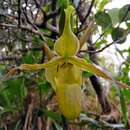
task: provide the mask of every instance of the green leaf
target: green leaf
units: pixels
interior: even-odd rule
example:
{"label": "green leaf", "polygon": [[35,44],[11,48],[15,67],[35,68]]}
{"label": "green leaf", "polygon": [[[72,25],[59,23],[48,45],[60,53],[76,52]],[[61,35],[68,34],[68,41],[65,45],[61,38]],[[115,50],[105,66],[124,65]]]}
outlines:
{"label": "green leaf", "polygon": [[58,3],[61,8],[62,9],[68,8],[67,7],[69,4],[69,0],[58,0]]}
{"label": "green leaf", "polygon": [[126,24],[129,30],[130,28],[130,21],[128,22],[126,22]]}
{"label": "green leaf", "polygon": [[110,28],[112,27],[112,22],[110,17],[107,13],[99,11],[99,12],[96,13],[95,16],[96,21],[97,25],[101,26],[103,29]]}
{"label": "green leaf", "polygon": [[34,35],[32,37],[32,43],[37,45],[37,44],[41,43],[41,39],[38,37]]}
{"label": "green leaf", "polygon": [[114,8],[110,10],[109,9],[108,13],[111,19],[113,26],[115,26],[118,22],[119,24],[119,9],[118,8]]}
{"label": "green leaf", "polygon": [[[22,104],[23,106],[23,101],[26,94],[26,90],[24,84],[24,79],[12,79],[14,80],[10,80],[6,81],[3,87],[3,89],[1,89],[0,93],[1,99],[1,103],[3,106],[12,109],[10,108],[16,107],[20,109],[21,109]],[[14,105],[15,104],[17,105]]]}
{"label": "green leaf", "polygon": [[22,63],[27,63],[32,64],[33,62],[33,56],[32,52],[28,52],[28,54],[27,52],[25,56],[23,56],[22,61]]}
{"label": "green leaf", "polygon": [[130,101],[130,90],[126,89],[123,89],[122,91],[126,98]]}
{"label": "green leaf", "polygon": [[120,9],[119,14],[120,23],[121,22],[130,20],[130,4],[124,6]]}
{"label": "green leaf", "polygon": [[63,129],[58,123],[54,122],[54,124],[56,128],[56,130],[63,130]]}
{"label": "green leaf", "polygon": [[120,91],[119,95],[120,99],[121,107],[122,112],[125,124],[126,126],[128,119],[128,112],[126,104],[124,95],[121,89],[120,89],[119,93]]}
{"label": "green leaf", "polygon": [[112,36],[113,41],[117,41],[117,43],[121,43],[125,42],[126,38],[126,30],[125,30],[122,28],[116,27],[118,28],[113,28],[111,36]]}
{"label": "green leaf", "polygon": [[11,100],[10,100],[8,92],[4,91],[2,91],[4,92],[0,94],[1,100],[1,102],[0,102],[2,105],[3,106],[9,109],[11,109],[12,104],[11,106]]}
{"label": "green leaf", "polygon": [[89,77],[93,75],[92,73],[88,72],[83,72],[83,77]]}
{"label": "green leaf", "polygon": [[59,34],[61,35],[63,32],[65,21],[64,23],[65,19],[65,14],[63,9],[60,14],[59,25]]}
{"label": "green leaf", "polygon": [[110,1],[108,0],[102,0],[99,5],[99,9],[102,10],[103,10],[105,5]]}
{"label": "green leaf", "polygon": [[61,9],[60,13],[59,26],[59,34],[61,35],[63,31],[65,22],[65,14],[64,9],[66,9],[69,4],[69,0],[58,0],[58,3]]}
{"label": "green leaf", "polygon": [[49,91],[51,87],[50,83],[46,82],[48,81],[44,81],[42,82],[38,82],[38,86],[40,90],[41,88],[42,93],[46,93],[49,92]]}
{"label": "green leaf", "polygon": [[98,42],[96,42],[95,46],[97,47],[95,48],[100,48],[101,45],[107,43],[107,40],[104,39]]}
{"label": "green leaf", "polygon": [[60,115],[57,113],[50,110],[43,110],[44,114],[54,120],[60,122],[62,121],[61,115]]}

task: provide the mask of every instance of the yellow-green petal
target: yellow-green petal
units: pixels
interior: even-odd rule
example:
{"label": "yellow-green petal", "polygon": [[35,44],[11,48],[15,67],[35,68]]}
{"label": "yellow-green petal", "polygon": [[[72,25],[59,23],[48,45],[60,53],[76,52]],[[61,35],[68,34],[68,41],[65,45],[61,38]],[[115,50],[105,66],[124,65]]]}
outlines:
{"label": "yellow-green petal", "polygon": [[60,63],[64,61],[64,59],[62,58],[53,58],[53,59],[45,63],[41,64],[23,64],[18,67],[19,69],[24,70],[37,70],[47,68],[52,67],[59,64]]}
{"label": "yellow-green petal", "polygon": [[50,67],[45,69],[45,75],[46,79],[50,84],[51,82],[51,85],[56,92],[56,87],[54,79],[56,77],[57,73],[57,65],[54,66]]}
{"label": "yellow-green petal", "polygon": [[77,66],[69,63],[64,63],[63,65],[59,66],[58,70],[57,71],[57,75],[56,76],[59,81],[63,84],[73,84],[77,83],[81,85],[82,85],[82,73],[81,69]]}
{"label": "yellow-green petal", "polygon": [[76,118],[79,117],[81,109],[81,86],[78,84],[64,84],[60,82],[59,81],[59,80],[55,78],[56,84],[56,94],[59,107],[59,108],[62,113],[66,118],[71,119],[71,120]]}
{"label": "yellow-green petal", "polygon": [[130,86],[114,79],[114,77],[112,77],[110,73],[105,70],[101,70],[103,69],[98,66],[93,64],[87,63],[84,59],[76,57],[70,57],[68,60],[69,63],[76,65],[81,68],[85,70],[86,71],[88,71],[92,73],[97,75],[98,76],[111,81],[118,85],[122,88],[128,88],[130,91]]}
{"label": "yellow-green petal", "polygon": [[89,63],[87,63],[84,59],[76,57],[72,57],[68,59],[69,62],[78,66],[81,68],[94,74],[96,74],[96,75],[109,80],[113,80],[113,79],[110,75],[109,73],[108,75],[108,73],[104,71],[100,68],[93,64]]}

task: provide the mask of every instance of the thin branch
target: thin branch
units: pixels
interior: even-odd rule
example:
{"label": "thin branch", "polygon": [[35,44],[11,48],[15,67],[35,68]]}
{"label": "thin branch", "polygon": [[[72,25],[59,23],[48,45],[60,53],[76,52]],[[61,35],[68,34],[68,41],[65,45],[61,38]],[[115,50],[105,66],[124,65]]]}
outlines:
{"label": "thin branch", "polygon": [[20,59],[21,58],[19,58],[16,56],[0,56],[0,62],[9,61],[16,61]]}
{"label": "thin branch", "polygon": [[94,25],[94,21],[90,22],[89,24],[84,31],[83,35],[81,36],[79,40],[80,42],[80,48],[79,51],[81,49],[84,44],[88,39],[89,38],[92,31]]}
{"label": "thin branch", "polygon": [[80,50],[79,52],[86,52],[95,53],[99,53],[106,49],[107,48],[115,43],[116,42],[112,42],[108,44],[104,47],[99,50],[95,51]]}
{"label": "thin branch", "polygon": [[14,15],[5,13],[6,12],[0,12],[0,15],[4,17],[15,19],[18,19],[18,17]]}
{"label": "thin branch", "polygon": [[[80,0],[76,9],[76,11],[80,20],[81,24],[82,22],[84,19],[84,18],[81,11],[80,12],[80,7],[83,6],[81,5],[85,3],[85,0]],[[78,27],[81,28],[83,26]]]}
{"label": "thin branch", "polygon": [[90,6],[86,15],[82,22],[83,25],[84,23],[90,14],[92,10],[92,8],[94,4],[95,0],[92,0]]}
{"label": "thin branch", "polygon": [[115,43],[115,42],[115,41],[108,44],[99,50],[95,51],[88,51],[94,53],[98,53],[101,52]]}
{"label": "thin branch", "polygon": [[99,40],[104,36],[107,31],[107,29],[105,29],[105,31],[101,34],[100,35],[93,44],[95,45],[98,41]]}
{"label": "thin branch", "polygon": [[60,13],[60,9],[58,9],[54,11],[47,15],[47,20],[48,20],[55,17]]}
{"label": "thin branch", "polygon": [[[28,26],[20,25],[20,27],[19,28],[25,30],[40,36],[41,37],[43,38],[41,39],[45,41],[45,38],[42,36],[45,35],[45,36],[47,35],[43,33],[42,31],[42,33],[39,31],[32,28]],[[0,26],[6,27],[11,28],[9,27],[13,28],[18,29],[18,28],[17,26],[12,24],[0,23]]]}
{"label": "thin branch", "polygon": [[46,28],[52,32],[53,32],[57,35],[59,33],[58,29],[54,26],[48,23],[46,24]]}
{"label": "thin branch", "polygon": [[[46,40],[44,37],[45,34],[42,33],[38,30],[36,30],[32,28],[22,25],[21,24],[20,28],[35,34],[39,36],[43,41],[47,41]],[[54,56],[53,55],[49,47],[45,42],[43,45],[43,47],[49,59],[50,59]],[[19,28],[15,25],[10,24],[0,23],[0,26],[9,27],[18,29],[16,28]]]}
{"label": "thin branch", "polygon": [[[119,42],[123,40],[121,39],[125,39],[123,38],[127,36],[125,36],[121,38],[108,44],[99,50],[95,51],[90,51],[82,50],[79,52],[85,52],[98,53],[103,51],[107,48],[114,44]],[[126,35],[130,33],[130,31],[128,31]]]}
{"label": "thin branch", "polygon": [[[43,32],[42,34],[39,29],[38,30],[37,26],[34,25],[28,18],[27,14],[26,13],[26,9],[23,8],[23,12],[25,16],[27,21],[32,27],[31,28],[26,26],[20,25],[20,28],[31,32],[36,34],[44,41],[46,41],[45,37],[44,39],[45,33],[43,36]],[[53,53],[51,51],[49,47],[45,42],[43,45],[43,50],[44,48],[45,52],[48,57],[48,59],[51,59],[53,57]],[[2,25],[8,27],[18,28],[14,25],[4,24],[5,23],[1,24],[0,25]]]}
{"label": "thin branch", "polygon": [[34,0],[35,4],[37,8],[41,9],[41,7],[40,3],[37,2],[37,0]]}
{"label": "thin branch", "polygon": [[27,23],[31,25],[34,29],[38,30],[37,26],[31,22],[26,12],[27,12],[26,9],[27,8],[22,8],[23,13],[27,21]]}
{"label": "thin branch", "polygon": [[71,124],[78,124],[76,125],[81,124],[82,124],[82,122],[85,124],[89,124],[87,123],[97,126],[99,128],[106,128],[119,129],[125,129],[125,125],[123,124],[112,124],[100,119],[101,120],[96,120],[85,115],[86,114],[81,114],[81,116],[80,120],[81,118],[80,122],[68,122]]}
{"label": "thin branch", "polygon": [[[19,52],[24,53],[30,51],[43,51],[43,46],[38,46],[40,47],[32,47],[21,49],[13,50],[14,53],[18,53]],[[9,61],[16,61],[20,60],[20,57],[12,55],[13,56],[0,56],[0,62]],[[5,53],[7,53],[6,50]]]}
{"label": "thin branch", "polygon": [[18,28],[21,24],[21,0],[18,0]]}

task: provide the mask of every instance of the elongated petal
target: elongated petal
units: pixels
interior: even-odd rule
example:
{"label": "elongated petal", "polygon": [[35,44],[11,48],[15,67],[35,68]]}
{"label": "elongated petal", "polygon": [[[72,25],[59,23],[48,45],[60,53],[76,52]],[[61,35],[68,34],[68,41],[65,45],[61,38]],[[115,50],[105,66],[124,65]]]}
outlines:
{"label": "elongated petal", "polygon": [[78,66],[81,68],[86,70],[94,74],[96,74],[96,75],[109,80],[112,80],[112,77],[108,74],[106,73],[108,72],[105,72],[95,65],[93,64],[88,63],[83,59],[76,57],[71,57],[69,60],[69,62]]}
{"label": "elongated petal", "polygon": [[114,79],[114,77],[113,77],[107,72],[103,70],[98,66],[93,64],[88,63],[83,59],[76,57],[72,57],[70,58],[69,58],[68,62],[69,62],[78,66],[83,69],[88,71],[94,74],[96,74],[96,75],[108,80],[109,80],[118,85],[122,88],[128,88],[130,91],[130,86]]}
{"label": "elongated petal", "polygon": [[64,61],[63,60],[62,58],[54,58],[54,59],[42,64],[21,64],[23,65],[19,66],[19,69],[24,70],[37,70],[47,68],[52,67],[59,64],[59,63]]}
{"label": "elongated petal", "polygon": [[50,83],[51,83],[52,88],[56,91],[56,87],[54,79],[56,77],[57,73],[57,65],[56,65],[52,67],[50,67],[45,69],[45,74],[46,80]]}

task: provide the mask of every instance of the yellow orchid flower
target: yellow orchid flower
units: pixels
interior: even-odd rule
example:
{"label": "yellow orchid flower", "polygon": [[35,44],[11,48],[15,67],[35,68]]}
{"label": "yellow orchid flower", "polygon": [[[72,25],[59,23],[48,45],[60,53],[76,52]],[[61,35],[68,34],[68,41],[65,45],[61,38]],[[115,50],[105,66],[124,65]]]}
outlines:
{"label": "yellow orchid flower", "polygon": [[68,6],[65,10],[65,24],[63,32],[61,36],[56,41],[54,47],[55,51],[58,55],[59,56],[53,58],[49,61],[47,63],[41,64],[32,64],[34,65],[28,64],[22,64],[21,66],[17,67],[22,70],[32,70],[45,69],[45,72],[46,80],[51,83],[52,86],[56,94],[59,107],[60,110],[65,117],[69,119],[73,119],[78,118],[81,110],[81,95],[82,75],[82,71],[86,70],[90,72],[108,80],[113,81],[120,85],[120,86],[129,88],[130,90],[130,87],[124,84],[114,80],[114,78],[97,66],[93,64],[87,63],[84,59],[76,57],[76,53],[78,52],[79,48],[79,41],[75,34],[73,33],[71,29],[70,22],[71,16],[74,9],[72,6]]}

